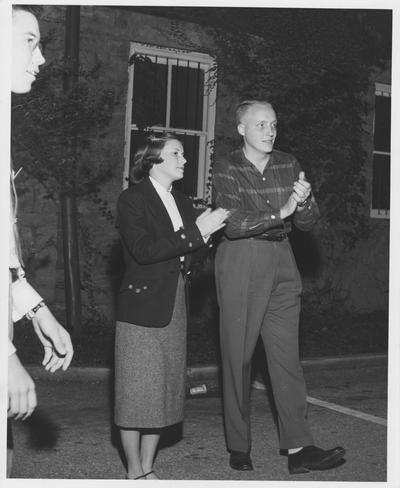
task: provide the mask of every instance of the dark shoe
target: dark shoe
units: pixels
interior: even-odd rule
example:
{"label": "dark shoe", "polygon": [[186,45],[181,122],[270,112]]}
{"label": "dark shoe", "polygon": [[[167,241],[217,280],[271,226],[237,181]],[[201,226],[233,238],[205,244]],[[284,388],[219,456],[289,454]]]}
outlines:
{"label": "dark shoe", "polygon": [[245,452],[235,451],[231,451],[229,465],[230,463],[230,467],[236,470],[243,471],[248,471],[253,470],[253,467],[251,459],[249,453]]}
{"label": "dark shoe", "polygon": [[345,454],[345,449],[341,447],[336,447],[329,450],[324,450],[315,446],[309,446],[302,448],[299,452],[288,455],[288,468],[290,474],[296,474],[305,473],[311,470],[324,470],[333,468],[339,464]]}

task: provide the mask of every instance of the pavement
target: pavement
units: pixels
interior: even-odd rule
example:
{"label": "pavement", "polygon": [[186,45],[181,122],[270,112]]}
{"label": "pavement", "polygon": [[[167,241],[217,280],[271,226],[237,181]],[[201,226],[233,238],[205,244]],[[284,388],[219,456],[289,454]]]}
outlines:
{"label": "pavement", "polygon": [[[290,481],[385,482],[387,477],[386,463],[387,429],[387,355],[362,355],[345,357],[316,359],[302,362],[308,389],[308,417],[317,445],[326,449],[340,444],[346,448],[345,463],[333,470],[311,472],[300,475],[288,475],[287,458],[279,452],[277,430],[267,390],[252,389],[252,456],[255,471],[238,473],[229,467],[224,437],[219,378],[219,369],[215,366],[187,368],[188,383],[185,422],[165,430],[154,468],[162,480],[183,480]],[[66,372],[58,372],[52,375],[37,367],[28,367],[36,382],[40,406],[28,421],[13,423],[15,445],[12,487],[18,479],[43,480],[105,480],[124,480],[125,472],[118,434],[112,422],[112,372],[106,368],[71,368]]]}

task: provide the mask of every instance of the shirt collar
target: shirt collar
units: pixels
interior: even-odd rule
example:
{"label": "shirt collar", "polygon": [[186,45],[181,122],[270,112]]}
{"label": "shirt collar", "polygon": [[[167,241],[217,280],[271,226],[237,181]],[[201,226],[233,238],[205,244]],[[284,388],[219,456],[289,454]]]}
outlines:
{"label": "shirt collar", "polygon": [[12,180],[15,180],[16,178],[22,170],[23,168],[24,167],[20,167],[15,173],[14,169],[11,170],[11,174]]}
{"label": "shirt collar", "polygon": [[149,177],[149,178],[154,187],[159,194],[170,194],[172,190],[172,186],[167,190],[156,180],[150,176]]}
{"label": "shirt collar", "polygon": [[[240,167],[246,166],[248,171],[249,170],[254,171],[258,174],[260,173],[259,172],[255,166],[255,165],[250,162],[245,155],[244,151],[243,146],[234,151],[233,156],[233,161],[242,166]],[[273,165],[275,164],[274,152],[273,150],[270,154],[270,158],[268,163],[265,167],[264,172]]]}

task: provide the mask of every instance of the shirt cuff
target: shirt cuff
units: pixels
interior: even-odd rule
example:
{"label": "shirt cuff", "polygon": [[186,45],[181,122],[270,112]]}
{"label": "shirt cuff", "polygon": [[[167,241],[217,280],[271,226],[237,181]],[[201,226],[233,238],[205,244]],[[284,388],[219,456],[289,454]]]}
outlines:
{"label": "shirt cuff", "polygon": [[281,219],[280,214],[280,210],[277,210],[270,213],[269,214],[269,218],[271,223],[273,223],[278,226],[278,225],[282,225],[284,222],[285,221]]}
{"label": "shirt cuff", "polygon": [[13,322],[20,320],[25,314],[31,310],[42,301],[42,298],[27,281],[25,278],[16,281],[12,283],[12,318]]}
{"label": "shirt cuff", "polygon": [[15,347],[11,341],[12,340],[9,340],[8,351],[8,356],[10,356],[16,352],[16,348]]}

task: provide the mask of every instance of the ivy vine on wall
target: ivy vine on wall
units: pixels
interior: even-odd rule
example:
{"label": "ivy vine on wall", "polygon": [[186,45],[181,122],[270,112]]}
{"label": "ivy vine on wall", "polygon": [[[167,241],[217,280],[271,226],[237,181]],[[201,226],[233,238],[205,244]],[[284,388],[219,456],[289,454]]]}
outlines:
{"label": "ivy vine on wall", "polygon": [[[365,141],[373,137],[365,122],[372,111],[373,73],[390,65],[391,51],[390,44],[391,12],[362,10],[294,9],[198,8],[192,14],[195,21],[208,26],[212,41],[208,52],[214,56],[216,61],[210,73],[212,82],[218,85],[217,110],[226,107],[226,114],[219,116],[215,136],[215,160],[222,153],[233,149],[240,141],[235,129],[234,118],[234,104],[245,99],[260,99],[272,101],[278,116],[278,136],[274,147],[296,155],[312,185],[323,216],[316,229],[317,241],[307,249],[308,254],[322,250],[325,270],[319,288],[311,294],[318,302],[324,292],[324,307],[333,309],[340,303],[342,311],[347,298],[346,284],[337,280],[337,271],[350,256],[357,244],[370,236],[373,228],[369,216],[370,196],[367,184],[367,170],[371,155],[366,150]],[[179,27],[175,22],[170,35],[182,43],[186,33],[187,43],[191,46],[187,26],[181,22]],[[181,20],[191,20],[182,13]],[[231,121],[230,125],[226,123],[227,116]],[[307,245],[313,244],[308,237]]]}
{"label": "ivy vine on wall", "polygon": [[50,197],[55,198],[63,191],[71,191],[77,196],[88,196],[96,193],[100,185],[111,178],[111,170],[107,161],[96,161],[95,165],[91,163],[89,150],[92,136],[101,137],[101,130],[107,127],[111,119],[116,101],[116,96],[112,88],[102,88],[98,82],[100,65],[93,66],[88,69],[81,69],[79,80],[67,93],[62,90],[62,81],[67,68],[62,60],[56,60],[44,67],[31,93],[22,96],[14,95],[12,101],[12,148],[14,163],[23,165],[30,176],[40,182],[47,190]]}
{"label": "ivy vine on wall", "polygon": [[[266,99],[273,103],[278,115],[278,135],[275,146],[296,156],[312,182],[324,219],[325,230],[341,233],[345,248],[351,248],[358,239],[369,236],[369,206],[365,169],[369,156],[364,147],[366,117],[370,110],[371,73],[378,66],[383,67],[391,55],[385,38],[381,36],[383,27],[374,22],[374,12],[359,10],[289,9],[222,9],[211,9],[194,9],[197,21],[209,24],[214,46],[210,49],[216,60],[210,74],[214,83],[218,83],[218,105],[224,98],[231,102],[246,99]],[[217,132],[215,138],[216,156],[220,147],[226,148],[239,141],[228,134]],[[182,43],[184,26],[179,27],[175,22],[170,34]],[[378,10],[375,16],[383,22]]]}
{"label": "ivy vine on wall", "polygon": [[[14,95],[12,101],[11,127],[13,163],[16,168],[23,166],[24,172],[32,179],[40,183],[47,193],[43,196],[58,202],[61,193],[65,192],[74,194],[80,204],[85,199],[95,204],[101,216],[107,221],[113,224],[114,218],[107,202],[101,194],[101,186],[112,178],[112,162],[97,156],[102,153],[97,150],[95,163],[91,149],[98,146],[98,140],[104,138],[118,100],[114,90],[101,84],[99,63],[89,66],[81,66],[78,81],[67,92],[63,91],[63,80],[69,68],[61,58],[48,63],[43,67],[31,93],[22,96]],[[99,251],[89,228],[78,215],[77,219],[81,253],[81,286],[86,295],[84,306],[92,317],[96,307],[95,290],[92,278],[93,265],[99,257]]]}

